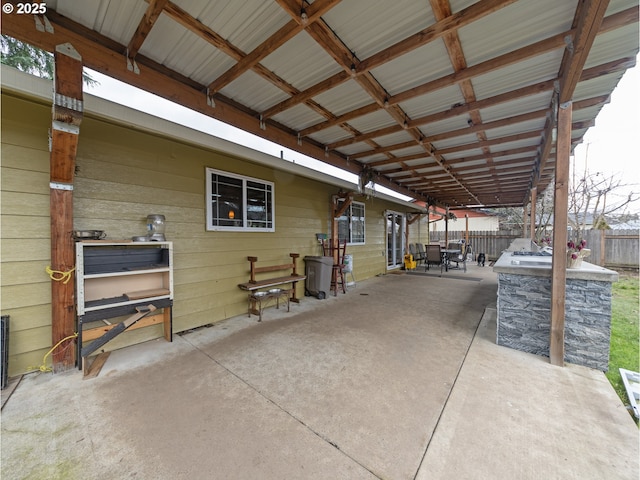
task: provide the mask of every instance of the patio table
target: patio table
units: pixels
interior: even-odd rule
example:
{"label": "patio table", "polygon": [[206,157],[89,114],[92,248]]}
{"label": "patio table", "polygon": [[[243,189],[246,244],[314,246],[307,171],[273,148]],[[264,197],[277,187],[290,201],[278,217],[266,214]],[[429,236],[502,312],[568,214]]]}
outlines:
{"label": "patio table", "polygon": [[453,256],[461,253],[461,249],[442,249],[441,251],[442,255],[442,259],[445,269],[445,271],[448,271],[450,266],[451,257]]}

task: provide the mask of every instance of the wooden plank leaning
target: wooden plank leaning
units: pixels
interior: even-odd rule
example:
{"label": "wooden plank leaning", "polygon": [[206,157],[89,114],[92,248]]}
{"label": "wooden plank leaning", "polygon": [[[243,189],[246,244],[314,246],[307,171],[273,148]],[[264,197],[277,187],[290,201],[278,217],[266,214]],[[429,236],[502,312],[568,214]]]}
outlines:
{"label": "wooden plank leaning", "polygon": [[81,348],[81,356],[85,358],[112,339],[114,338],[141,319],[148,315],[157,309],[153,304],[150,304],[145,307],[136,307],[137,313],[134,314],[108,331],[85,347]]}

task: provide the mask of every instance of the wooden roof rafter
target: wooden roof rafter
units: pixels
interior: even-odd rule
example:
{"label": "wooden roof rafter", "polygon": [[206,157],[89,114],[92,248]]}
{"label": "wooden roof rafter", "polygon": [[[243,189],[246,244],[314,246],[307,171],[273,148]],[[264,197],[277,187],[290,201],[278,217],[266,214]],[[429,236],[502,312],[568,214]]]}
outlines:
{"label": "wooden roof rafter", "polygon": [[[557,95],[552,104],[552,108],[557,108],[559,103],[563,103],[571,100],[574,91],[582,73],[586,59],[595,38],[599,33],[608,31],[628,22],[638,22],[638,8],[631,8],[605,19],[605,14],[608,4],[608,0],[602,1],[585,0],[579,4],[574,22],[573,34],[569,46],[566,50],[558,74],[559,80]],[[530,188],[538,187],[542,173],[548,160],[553,141],[552,131],[555,125],[551,118],[544,129],[544,140],[540,155],[535,164],[530,184]],[[522,202],[527,204],[527,197]]]}
{"label": "wooden roof rafter", "polygon": [[[551,118],[555,107],[550,100],[561,81],[574,86],[593,79],[580,93],[590,92],[591,99],[578,98],[573,107],[586,109],[572,125],[571,144],[579,143],[624,70],[634,64],[638,45],[629,39],[638,23],[638,6],[631,0],[619,0],[609,8],[584,0],[575,3],[581,8],[547,0],[537,10],[524,0],[478,0],[460,11],[451,0],[432,0],[422,3],[423,12],[385,11],[377,2],[363,6],[337,0],[278,0],[259,6],[268,16],[263,21],[256,16],[257,0],[236,3],[217,0],[149,0],[143,9],[123,1],[102,9],[90,2],[70,7],[67,2],[53,0],[46,13],[55,29],[54,40],[36,33],[31,22],[3,15],[2,32],[49,50],[57,42],[71,41],[88,61],[87,66],[355,174],[373,168],[378,183],[415,198],[427,196],[443,205],[469,201],[477,179],[493,176],[497,185],[505,182],[502,160],[519,149],[539,147],[539,159],[531,163],[538,188],[548,183],[554,167]],[[301,32],[318,47],[304,53],[303,70],[286,58]],[[194,64],[189,46],[203,53],[203,39],[212,61],[208,71]],[[415,66],[423,51],[430,55],[444,53],[427,73]],[[536,72],[530,86],[518,74],[519,65]],[[429,186],[424,190],[407,189],[406,176]],[[570,50],[567,45],[583,49],[577,52],[583,61],[567,63]],[[254,37],[249,41],[228,34],[245,30]],[[323,78],[313,76],[316,61],[319,71],[339,72]],[[134,22],[135,32],[115,19],[128,17]],[[484,193],[472,203],[492,202],[491,197]],[[435,100],[441,111],[434,111],[423,103]],[[123,70],[128,62],[139,68],[139,73]],[[519,28],[501,29],[506,18]],[[397,66],[401,75],[391,74]],[[601,15],[598,25],[591,20]],[[250,70],[258,75],[243,75]]]}
{"label": "wooden roof rafter", "polygon": [[168,2],[168,0],[149,0],[149,4],[146,11],[130,41],[127,47],[127,57],[130,59],[134,59],[147,36]]}

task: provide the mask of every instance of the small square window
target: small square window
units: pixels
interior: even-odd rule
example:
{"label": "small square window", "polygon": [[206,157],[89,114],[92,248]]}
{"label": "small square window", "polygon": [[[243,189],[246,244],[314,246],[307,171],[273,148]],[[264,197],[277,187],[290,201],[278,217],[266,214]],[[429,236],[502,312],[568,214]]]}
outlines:
{"label": "small square window", "polygon": [[[365,204],[363,203],[353,201],[338,220],[338,237],[340,242],[347,240],[347,244],[365,244]],[[343,200],[339,200],[339,204],[343,202]]]}
{"label": "small square window", "polygon": [[207,182],[207,230],[252,231],[275,231],[274,214],[274,187],[273,183],[207,168],[206,172]]}

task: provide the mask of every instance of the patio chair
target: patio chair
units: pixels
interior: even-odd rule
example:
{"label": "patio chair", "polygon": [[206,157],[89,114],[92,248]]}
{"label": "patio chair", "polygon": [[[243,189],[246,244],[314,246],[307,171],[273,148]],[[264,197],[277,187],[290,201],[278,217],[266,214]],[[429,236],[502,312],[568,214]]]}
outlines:
{"label": "patio chair", "polygon": [[[460,269],[460,263],[462,263],[462,267],[466,274],[467,269],[466,265],[467,259],[472,257],[472,252],[470,244],[466,245],[461,253],[450,257],[449,262],[450,262],[449,269],[455,268]],[[455,262],[456,266],[455,267],[450,264]]]}
{"label": "patio chair", "polygon": [[416,249],[414,244],[409,244],[409,253],[412,255],[413,259],[413,260],[417,262],[417,254]]}
{"label": "patio chair", "polygon": [[409,245],[409,251],[413,254],[413,258],[416,262],[420,266],[424,260],[424,248],[421,243],[415,243],[411,249],[412,245]]}
{"label": "patio chair", "polygon": [[428,244],[426,246],[425,267],[425,271],[429,270],[432,265],[436,266],[439,265],[440,267],[440,276],[442,276],[443,265],[444,267],[442,253],[440,244]]}
{"label": "patio chair", "polygon": [[409,244],[409,253],[413,256],[413,260],[417,263],[415,264],[419,264],[421,263],[423,259],[418,248],[418,244],[414,244]]}
{"label": "patio chair", "polygon": [[418,263],[418,264],[422,264],[425,260],[426,256],[424,245],[420,243],[415,243],[416,255],[417,255],[416,259]]}

